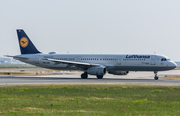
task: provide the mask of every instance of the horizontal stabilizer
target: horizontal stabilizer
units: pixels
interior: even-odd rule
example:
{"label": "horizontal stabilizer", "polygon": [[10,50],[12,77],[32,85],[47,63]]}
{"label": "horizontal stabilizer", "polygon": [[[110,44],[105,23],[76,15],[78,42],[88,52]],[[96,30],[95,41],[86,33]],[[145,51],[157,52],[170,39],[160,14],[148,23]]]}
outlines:
{"label": "horizontal stabilizer", "polygon": [[6,57],[11,57],[15,59],[28,59],[28,58],[16,56],[4,55]]}
{"label": "horizontal stabilizer", "polygon": [[13,57],[15,56],[5,55],[3,56],[6,57]]}

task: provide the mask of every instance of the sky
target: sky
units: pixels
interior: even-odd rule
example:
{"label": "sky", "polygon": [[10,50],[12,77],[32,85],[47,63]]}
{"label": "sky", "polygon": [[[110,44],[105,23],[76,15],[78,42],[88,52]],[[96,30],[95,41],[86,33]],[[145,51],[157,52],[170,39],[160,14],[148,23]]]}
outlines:
{"label": "sky", "polygon": [[155,54],[163,54],[175,61],[180,61],[179,47],[180,39],[180,0],[0,0],[0,57],[4,55],[19,55],[20,53],[16,29],[23,29],[40,52],[46,53],[54,51],[64,54],[68,52],[72,54],[135,54]]}

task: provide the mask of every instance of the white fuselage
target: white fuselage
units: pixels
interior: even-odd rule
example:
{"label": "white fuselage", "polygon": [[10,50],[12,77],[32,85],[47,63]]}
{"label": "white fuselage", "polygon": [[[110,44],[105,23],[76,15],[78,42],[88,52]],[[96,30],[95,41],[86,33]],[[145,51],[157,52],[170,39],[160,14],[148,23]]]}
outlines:
{"label": "white fuselage", "polygon": [[51,69],[62,70],[80,70],[85,72],[81,75],[82,80],[83,79],[87,79],[89,74],[90,75],[96,75],[98,79],[102,79],[103,77],[106,74],[107,70],[109,74],[120,75],[127,75],[129,71],[154,71],[155,75],[155,80],[158,80],[157,71],[171,70],[172,69],[176,68],[176,63],[172,61],[168,58],[166,56],[153,54],[114,54],[116,55],[110,54],[79,54],[56,54],[56,52],[51,52],[48,54],[43,54],[36,48],[23,29],[16,29],[17,33],[19,42],[20,50],[22,55],[12,56],[8,56],[7,54],[7,57],[13,57],[13,58],[21,61],[27,63],[37,66]]}
{"label": "white fuselage", "polygon": [[176,68],[176,63],[171,60],[167,57],[163,55],[149,54],[150,55],[146,54],[119,54],[115,55],[107,54],[106,55],[102,54],[96,54],[98,55],[90,54],[27,54],[25,55],[18,55],[18,57],[26,58],[28,59],[21,59],[14,57],[16,59],[27,63],[41,67],[52,69],[61,70],[86,70],[75,65],[63,63],[58,63],[51,61],[46,60],[46,58],[65,61],[79,62],[86,63],[94,64],[98,64],[107,68],[107,71],[112,71],[110,70],[117,71],[159,71],[170,70]]}

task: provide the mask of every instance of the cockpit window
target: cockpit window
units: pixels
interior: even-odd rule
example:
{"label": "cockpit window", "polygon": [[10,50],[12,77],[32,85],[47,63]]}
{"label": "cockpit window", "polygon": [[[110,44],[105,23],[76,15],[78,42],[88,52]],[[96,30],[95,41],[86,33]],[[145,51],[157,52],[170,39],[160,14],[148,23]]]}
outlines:
{"label": "cockpit window", "polygon": [[[161,61],[167,61],[167,59],[166,58],[162,58]],[[170,60],[170,59],[169,58],[169,60]]]}
{"label": "cockpit window", "polygon": [[167,61],[171,61],[171,59],[167,59]]}

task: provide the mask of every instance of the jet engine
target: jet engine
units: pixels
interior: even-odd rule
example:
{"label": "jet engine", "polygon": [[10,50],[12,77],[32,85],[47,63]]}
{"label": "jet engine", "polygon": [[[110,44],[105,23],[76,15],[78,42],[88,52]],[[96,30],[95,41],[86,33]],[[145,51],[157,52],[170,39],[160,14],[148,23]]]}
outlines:
{"label": "jet engine", "polygon": [[87,69],[87,73],[91,75],[102,75],[106,74],[106,67],[91,67]]}
{"label": "jet engine", "polygon": [[126,75],[130,72],[128,71],[108,71],[109,74],[120,75]]}

